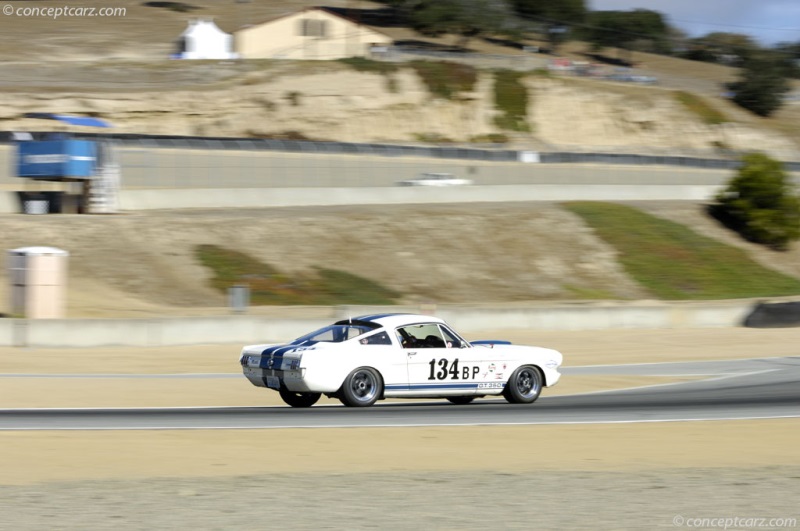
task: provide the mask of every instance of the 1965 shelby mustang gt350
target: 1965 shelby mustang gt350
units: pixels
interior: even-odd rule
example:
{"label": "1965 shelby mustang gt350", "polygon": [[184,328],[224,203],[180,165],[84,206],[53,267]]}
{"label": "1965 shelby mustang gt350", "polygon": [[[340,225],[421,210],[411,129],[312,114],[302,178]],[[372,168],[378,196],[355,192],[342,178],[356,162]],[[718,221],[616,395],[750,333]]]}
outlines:
{"label": "1965 shelby mustang gt350", "polygon": [[441,319],[425,315],[403,314],[365,315],[340,321],[285,344],[250,345],[243,348],[240,359],[244,374],[253,385],[277,390],[288,405],[295,407],[310,407],[324,395],[337,398],[346,406],[365,407],[385,398],[444,398],[454,404],[466,404],[485,395],[502,395],[508,402],[523,404],[535,402],[544,386],[551,386],[559,382],[562,354],[555,350],[538,347],[513,345],[506,341],[466,341]]}

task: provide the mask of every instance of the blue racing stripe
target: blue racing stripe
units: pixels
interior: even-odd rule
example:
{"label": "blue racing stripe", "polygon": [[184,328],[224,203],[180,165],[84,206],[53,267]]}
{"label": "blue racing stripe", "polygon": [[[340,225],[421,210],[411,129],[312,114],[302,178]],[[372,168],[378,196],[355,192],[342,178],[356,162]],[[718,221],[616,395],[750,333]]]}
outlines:
{"label": "blue racing stripe", "polygon": [[268,348],[264,350],[259,364],[259,368],[266,369],[281,370],[283,361],[283,357],[284,353],[297,347],[296,345],[281,345]]}
{"label": "blue racing stripe", "polygon": [[474,383],[436,383],[416,384],[406,385],[402,384],[392,385],[387,385],[385,389],[390,390],[458,390],[478,390],[478,382]]}

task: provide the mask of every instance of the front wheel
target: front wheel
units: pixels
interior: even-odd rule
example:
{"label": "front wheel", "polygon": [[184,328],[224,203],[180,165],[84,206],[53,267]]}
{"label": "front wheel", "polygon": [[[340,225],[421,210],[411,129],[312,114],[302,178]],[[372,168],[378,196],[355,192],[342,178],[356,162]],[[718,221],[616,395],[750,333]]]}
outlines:
{"label": "front wheel", "polygon": [[539,369],[533,366],[522,366],[515,370],[512,374],[503,392],[503,396],[509,403],[516,404],[526,404],[533,403],[539,396],[541,392],[543,383],[543,378]]}
{"label": "front wheel", "polygon": [[367,407],[373,405],[378,399],[382,395],[383,387],[382,379],[374,369],[363,367],[351,372],[346,378],[343,384],[340,395],[340,401],[345,405],[351,407]]}
{"label": "front wheel", "polygon": [[292,407],[305,408],[313,406],[320,399],[321,395],[320,393],[310,393],[294,392],[282,387],[279,391],[280,396],[285,403]]}

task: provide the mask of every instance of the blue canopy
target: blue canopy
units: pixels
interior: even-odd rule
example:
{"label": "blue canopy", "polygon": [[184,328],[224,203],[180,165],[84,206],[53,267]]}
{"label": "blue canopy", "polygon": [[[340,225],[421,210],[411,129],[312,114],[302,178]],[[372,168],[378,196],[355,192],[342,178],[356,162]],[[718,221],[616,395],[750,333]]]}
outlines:
{"label": "blue canopy", "polygon": [[62,115],[51,113],[34,113],[26,113],[25,117],[31,118],[48,119],[56,120],[67,123],[71,125],[97,127],[109,128],[113,126],[105,121],[97,118],[74,116]]}

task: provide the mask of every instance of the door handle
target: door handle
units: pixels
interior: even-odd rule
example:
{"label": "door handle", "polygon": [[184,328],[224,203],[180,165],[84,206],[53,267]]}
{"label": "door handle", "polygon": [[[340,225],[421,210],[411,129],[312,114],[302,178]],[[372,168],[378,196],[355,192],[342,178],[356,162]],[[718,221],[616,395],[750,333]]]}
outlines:
{"label": "door handle", "polygon": [[418,353],[416,352],[407,352],[407,355],[410,356],[414,356]]}

